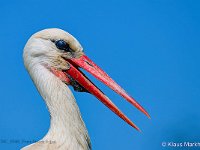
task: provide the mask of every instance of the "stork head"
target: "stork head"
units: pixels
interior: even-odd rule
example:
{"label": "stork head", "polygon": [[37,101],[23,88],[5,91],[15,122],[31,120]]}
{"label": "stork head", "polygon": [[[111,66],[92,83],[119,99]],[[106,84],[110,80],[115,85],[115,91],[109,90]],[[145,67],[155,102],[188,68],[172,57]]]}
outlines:
{"label": "stork head", "polygon": [[127,117],[123,114],[97,86],[88,79],[80,69],[81,68],[92,74],[96,78],[102,82],[124,98],[141,111],[146,115],[150,117],[146,110],[141,106],[130,96],[113,80],[99,67],[91,60],[84,54],[83,49],[79,42],[70,34],[60,29],[54,29],[46,29],[36,33],[29,39],[24,49],[24,53],[23,55],[24,59],[24,63],[27,69],[30,68],[30,65],[40,64],[47,68],[51,72],[63,82],[68,85],[72,85],[75,91],[83,92],[87,92],[93,95],[117,115],[130,125],[139,131],[139,128]]}

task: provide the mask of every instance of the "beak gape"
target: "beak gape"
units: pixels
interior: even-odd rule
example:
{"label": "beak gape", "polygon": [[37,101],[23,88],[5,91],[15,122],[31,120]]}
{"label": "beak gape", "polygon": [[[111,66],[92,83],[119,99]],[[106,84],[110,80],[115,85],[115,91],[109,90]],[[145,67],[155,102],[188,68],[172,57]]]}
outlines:
{"label": "beak gape", "polygon": [[139,104],[130,96],[126,93],[124,89],[123,89],[113,80],[99,67],[91,60],[85,55],[83,54],[81,57],[77,58],[68,59],[65,61],[69,62],[69,66],[70,66],[68,70],[63,71],[67,79],[69,84],[73,86],[76,91],[83,92],[87,92],[92,94],[117,115],[130,125],[139,131],[141,130],[127,117],[118,109],[116,105],[114,105],[110,99],[96,86],[81,72],[79,68],[81,68],[92,74],[93,76],[102,82],[114,91],[123,97],[138,109],[142,112],[148,117],[150,118],[150,117],[146,110]]}

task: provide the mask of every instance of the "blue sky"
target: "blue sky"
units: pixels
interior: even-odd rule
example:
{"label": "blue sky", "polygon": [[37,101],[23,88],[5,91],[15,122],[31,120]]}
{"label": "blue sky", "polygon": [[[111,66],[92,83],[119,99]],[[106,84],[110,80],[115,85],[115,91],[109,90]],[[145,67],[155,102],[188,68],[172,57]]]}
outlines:
{"label": "blue sky", "polygon": [[[199,1],[175,0],[139,0],[135,1],[127,0],[119,1],[113,0],[91,1],[87,0],[53,1],[49,0],[11,1],[1,1],[0,10],[1,23],[0,46],[1,53],[0,57],[1,71],[0,78],[1,82],[0,91],[0,149],[13,150],[18,149],[28,144],[18,141],[9,143],[12,140],[39,140],[47,133],[49,126],[49,114],[43,101],[29,77],[23,65],[22,55],[23,47],[30,36],[34,33],[42,29],[53,27],[61,28],[73,34],[81,43],[87,55],[109,74],[114,79],[147,109],[152,118],[150,120],[115,93],[93,78],[92,79],[120,109],[136,123],[142,131],[141,134],[129,126],[117,117],[94,97],[85,93],[78,93],[73,91],[90,135],[92,144],[94,150],[145,150],[149,149],[160,150],[173,149],[169,147],[162,147],[161,142],[199,142],[200,134],[200,113],[199,109],[200,103],[200,58],[199,60],[200,52],[200,5]],[[3,143],[5,139],[7,143]]]}

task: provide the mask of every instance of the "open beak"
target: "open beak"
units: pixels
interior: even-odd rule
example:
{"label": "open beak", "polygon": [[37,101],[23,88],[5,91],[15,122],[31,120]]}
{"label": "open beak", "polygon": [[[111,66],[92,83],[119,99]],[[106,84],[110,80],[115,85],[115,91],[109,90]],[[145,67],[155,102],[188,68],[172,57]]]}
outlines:
{"label": "open beak", "polygon": [[96,86],[78,69],[81,68],[92,74],[92,75],[117,93],[123,97],[129,102],[142,112],[147,116],[150,118],[150,117],[146,110],[141,106],[130,96],[126,93],[124,89],[123,89],[113,80],[99,67],[91,60],[84,54],[81,57],[77,58],[67,59],[70,65],[70,68],[64,72],[68,75],[68,76],[70,80],[74,80],[80,85],[88,92],[92,94],[117,115],[130,125],[139,131],[141,130],[127,117],[120,111],[116,105],[114,105],[110,99]]}

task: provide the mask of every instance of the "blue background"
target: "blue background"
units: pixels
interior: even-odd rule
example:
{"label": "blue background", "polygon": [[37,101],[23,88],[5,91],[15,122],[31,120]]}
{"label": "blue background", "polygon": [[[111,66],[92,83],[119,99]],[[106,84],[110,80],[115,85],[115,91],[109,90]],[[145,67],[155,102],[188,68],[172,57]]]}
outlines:
{"label": "blue background", "polygon": [[140,127],[142,133],[138,132],[129,126],[116,116],[93,96],[85,93],[78,93],[73,91],[90,135],[92,144],[94,150],[148,150],[173,149],[173,147],[162,147],[161,142],[182,142],[186,141],[195,142],[200,142],[200,66],[200,5],[199,1],[177,0],[138,0],[134,1],[128,0],[119,1],[113,0],[90,1],[88,0],[52,1],[48,0],[12,1],[1,1],[0,10],[0,49],[1,53],[0,58],[1,69],[0,80],[0,150],[11,150],[18,149],[30,143],[18,142],[17,140],[39,140],[47,133],[49,126],[49,115],[44,102],[38,93],[23,65],[22,54],[25,43],[32,34],[42,29],[53,27],[61,28],[71,33],[79,40],[88,56],[92,59],[144,106],[150,114],[152,118],[150,120],[115,93],[105,86],[93,78],[92,79],[110,98],[116,105]]}

